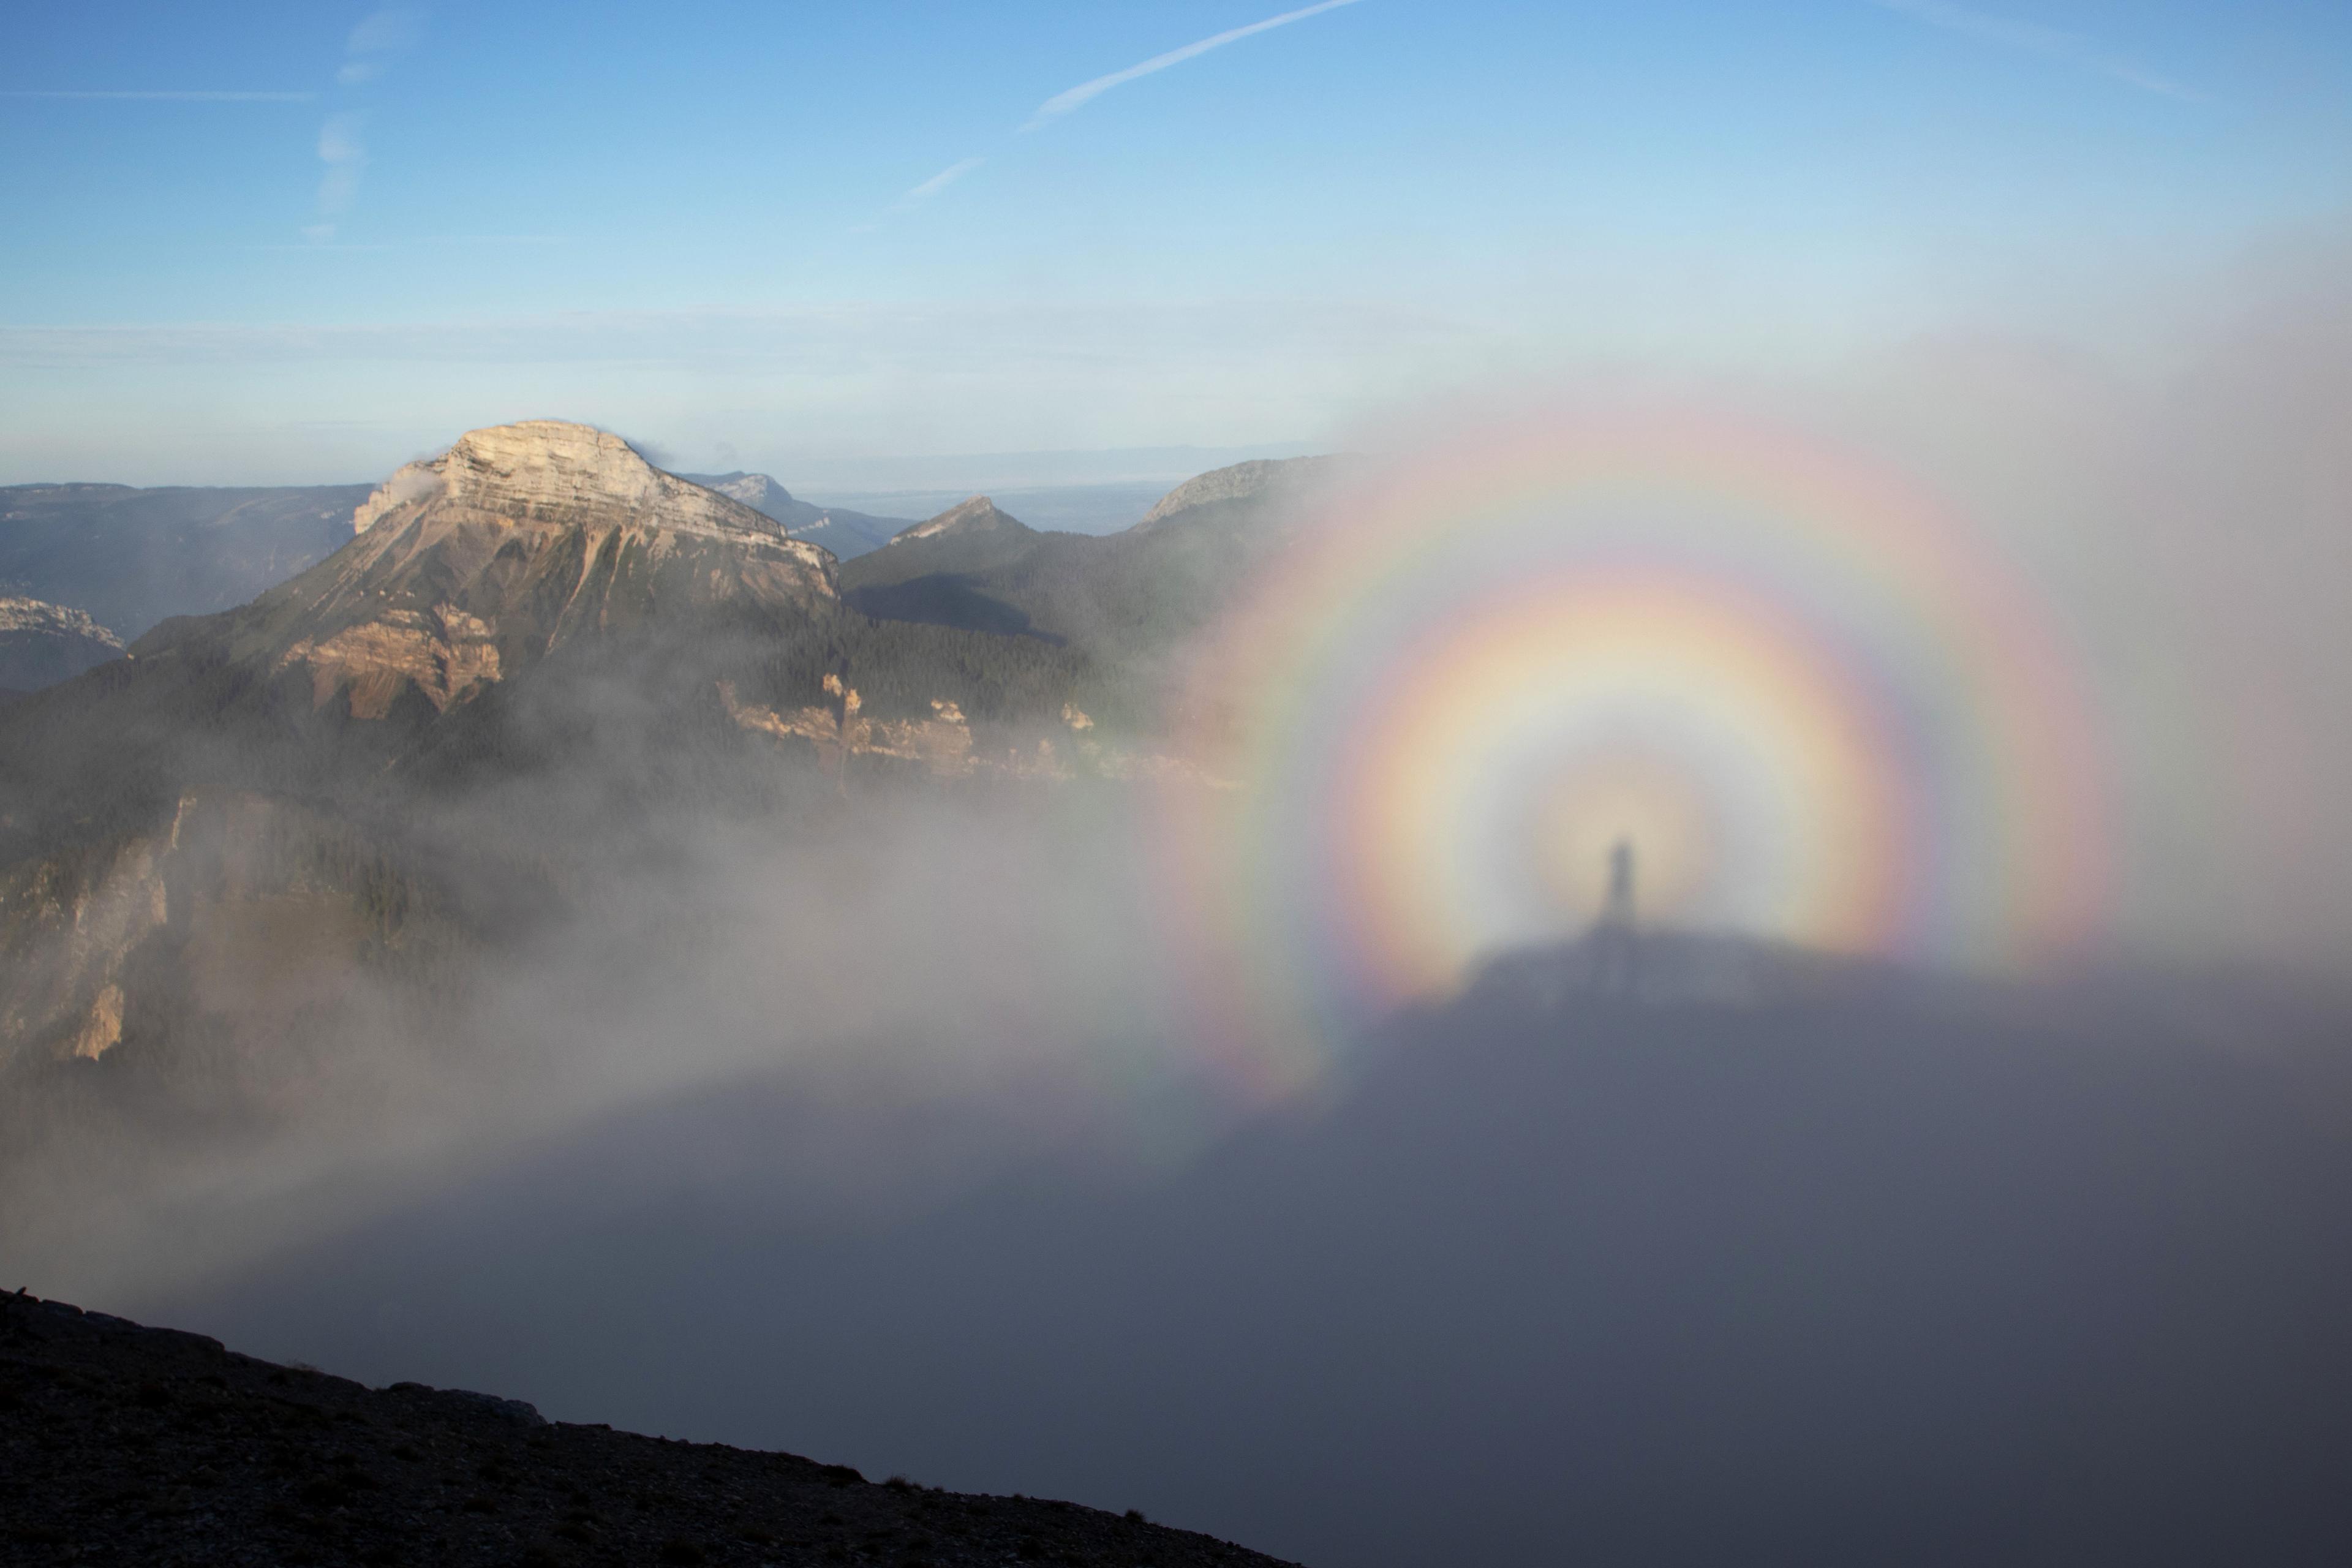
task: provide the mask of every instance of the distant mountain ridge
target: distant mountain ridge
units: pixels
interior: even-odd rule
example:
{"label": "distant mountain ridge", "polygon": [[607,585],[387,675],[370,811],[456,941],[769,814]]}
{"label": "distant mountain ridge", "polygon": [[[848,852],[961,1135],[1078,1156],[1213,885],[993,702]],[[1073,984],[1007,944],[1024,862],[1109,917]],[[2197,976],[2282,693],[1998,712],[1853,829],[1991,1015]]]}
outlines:
{"label": "distant mountain ridge", "polygon": [[1080,535],[1031,531],[980,496],[898,536],[888,547],[844,564],[841,580],[844,600],[869,615],[1084,647],[1095,659],[1142,668],[1153,667],[1224,607],[1243,575],[1287,539],[1294,521],[1350,470],[1345,458],[1305,458],[1247,462],[1196,477],[1172,489],[1136,526],[1107,535]]}
{"label": "distant mountain ridge", "polygon": [[908,520],[874,516],[845,509],[821,507],[796,498],[769,475],[738,470],[723,474],[683,474],[678,476],[750,506],[782,524],[791,536],[811,539],[831,550],[838,559],[846,559],[879,547],[909,523]]}

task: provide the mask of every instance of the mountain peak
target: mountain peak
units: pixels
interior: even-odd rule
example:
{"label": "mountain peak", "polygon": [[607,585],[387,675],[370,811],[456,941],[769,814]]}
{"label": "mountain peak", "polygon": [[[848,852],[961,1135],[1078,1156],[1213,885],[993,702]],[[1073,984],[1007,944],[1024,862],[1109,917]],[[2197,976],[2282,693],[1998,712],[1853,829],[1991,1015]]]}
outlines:
{"label": "mountain peak", "polygon": [[795,500],[786,489],[769,475],[735,470],[722,475],[686,476],[708,489],[738,500],[782,521],[792,521],[779,515],[778,509],[791,509],[796,505]]}
{"label": "mountain peak", "polygon": [[315,707],[342,699],[352,718],[379,719],[413,695],[443,711],[574,638],[671,622],[720,605],[803,615],[838,595],[832,555],[748,505],[654,467],[618,437],[582,424],[540,420],[469,431],[437,457],[404,466],[354,510],[354,538],[333,555],[231,616],[235,646],[272,670],[307,671]]}
{"label": "mountain peak", "polygon": [[1035,531],[996,507],[989,497],[979,494],[929,519],[902,530],[891,539],[894,543],[951,534],[960,535],[1006,531],[1028,533]]}
{"label": "mountain peak", "polygon": [[1296,488],[1329,471],[1338,459],[1325,456],[1251,460],[1193,476],[1166,494],[1135,527],[1139,530],[1149,529],[1175,514],[1196,507],[1251,499],[1270,491]]}
{"label": "mountain peak", "polygon": [[404,466],[353,511],[353,532],[364,533],[400,508],[431,501],[517,521],[569,522],[593,513],[637,515],[658,512],[661,525],[688,531],[778,535],[782,529],[752,506],[657,469],[619,437],[586,425],[553,420],[531,420],[469,431],[437,457]]}
{"label": "mountain peak", "polygon": [[875,517],[845,509],[819,505],[796,498],[768,474],[736,470],[722,474],[681,474],[677,476],[749,506],[782,525],[789,536],[804,539],[816,538],[844,560],[880,547],[907,524],[904,519]]}

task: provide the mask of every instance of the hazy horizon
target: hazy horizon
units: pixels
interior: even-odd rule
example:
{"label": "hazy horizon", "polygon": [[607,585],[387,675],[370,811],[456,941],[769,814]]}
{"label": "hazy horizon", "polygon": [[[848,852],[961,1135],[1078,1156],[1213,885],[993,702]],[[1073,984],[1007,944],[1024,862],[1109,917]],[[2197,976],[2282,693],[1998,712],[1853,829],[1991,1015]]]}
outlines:
{"label": "hazy horizon", "polygon": [[[1308,443],[1277,441],[1231,447],[1117,447],[989,453],[900,454],[789,460],[792,476],[741,460],[697,465],[661,441],[635,436],[631,443],[657,466],[681,474],[764,473],[798,497],[825,505],[886,511],[859,502],[911,498],[948,498],[948,504],[979,492],[1002,489],[1011,494],[1156,486],[1163,489],[1205,471],[1255,459],[1311,455]],[[128,484],[133,488],[307,488],[379,483],[396,467],[446,448],[446,443],[404,455],[379,470],[291,480],[234,476],[200,481],[159,478],[129,480],[98,472],[6,479],[0,485]],[[130,472],[145,460],[127,458],[119,467]],[[517,419],[561,416],[523,415]]]}
{"label": "hazy horizon", "polygon": [[126,3],[29,17],[0,77],[16,242],[0,264],[0,481],[93,477],[138,483],[320,483],[373,477],[470,428],[531,416],[577,418],[656,442],[689,468],[793,470],[879,454],[1074,451],[1161,445],[1338,447],[1399,410],[1602,372],[1757,380],[1842,374],[1923,339],[1980,338],[2084,358],[2103,375],[2149,385],[2280,275],[2336,266],[2352,199],[2352,17],[2326,4],[1977,6],[1906,0],[1542,11],[1366,0],[1278,14],[1213,0],[1141,8],[877,15],[723,7],[649,30],[625,6],[590,5],[555,42],[523,15],[280,5],[215,13]]}

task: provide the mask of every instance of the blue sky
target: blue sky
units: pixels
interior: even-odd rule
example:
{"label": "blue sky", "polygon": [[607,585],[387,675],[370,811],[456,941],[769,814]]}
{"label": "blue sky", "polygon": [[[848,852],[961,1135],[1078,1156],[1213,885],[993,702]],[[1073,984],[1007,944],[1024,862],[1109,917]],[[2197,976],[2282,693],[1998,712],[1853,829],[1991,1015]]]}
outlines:
{"label": "blue sky", "polygon": [[1612,363],[1779,363],[1967,323],[2129,338],[2132,310],[2263,243],[2341,229],[2352,198],[2352,6],[2325,3],[1864,0],[1610,5],[1349,0],[1113,83],[1040,121],[1041,108],[1083,86],[1293,9],[1274,4],[386,7],[304,4],[29,7],[1,61],[0,477],[287,480],[369,475],[474,423],[540,413],[589,418],[657,441],[682,461],[822,467],[854,455],[1318,440],[1416,391]]}

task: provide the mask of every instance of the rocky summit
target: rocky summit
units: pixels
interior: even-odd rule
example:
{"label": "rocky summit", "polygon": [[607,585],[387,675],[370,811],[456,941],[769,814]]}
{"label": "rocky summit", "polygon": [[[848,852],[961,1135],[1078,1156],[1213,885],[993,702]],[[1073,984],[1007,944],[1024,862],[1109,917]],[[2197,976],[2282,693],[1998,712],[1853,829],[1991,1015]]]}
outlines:
{"label": "rocky summit", "polygon": [[[580,424],[536,420],[470,432],[438,457],[402,468],[354,510],[352,543],[219,625],[198,623],[207,639],[226,633],[228,656],[273,676],[291,671],[309,675],[313,706],[345,705],[352,719],[381,719],[407,699],[444,710],[577,637],[624,629],[719,605],[753,613],[796,615],[837,597],[834,556],[749,506],[654,468],[618,437]],[[170,623],[132,649],[142,659],[171,652],[191,635],[189,624]]]}
{"label": "rocky summit", "polygon": [[539,419],[467,433],[439,457],[403,467],[353,511],[353,532],[364,533],[404,509],[437,502],[516,522],[588,522],[609,520],[615,513],[636,515],[675,531],[776,538],[782,531],[753,507],[653,468],[621,438],[586,425]]}
{"label": "rocky summit", "polygon": [[1177,515],[1200,508],[1230,503],[1268,501],[1284,497],[1296,498],[1345,472],[1349,465],[1345,458],[1312,457],[1251,460],[1194,476],[1164,495],[1135,526],[1135,531],[1150,531]]}
{"label": "rocky summit", "polygon": [[1207,1537],[1064,1502],[948,1493],[897,1478],[874,1485],[854,1469],[787,1455],[681,1442],[545,1420],[527,1403],[405,1383],[378,1391],[304,1367],[271,1365],[192,1333],[152,1328],[21,1294],[0,1297],[0,1563],[164,1565],[266,1564],[467,1565],[557,1564],[885,1564],[913,1568],[1029,1563],[1179,1568],[1273,1568],[1276,1560]]}

